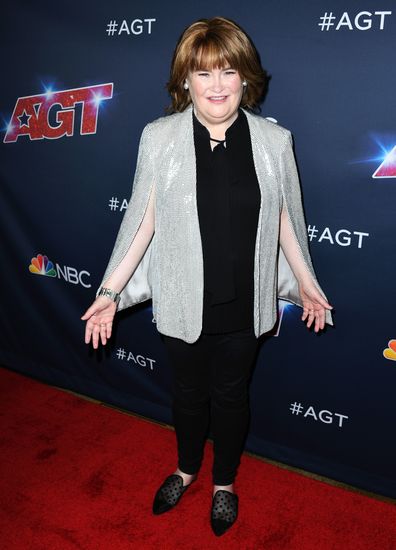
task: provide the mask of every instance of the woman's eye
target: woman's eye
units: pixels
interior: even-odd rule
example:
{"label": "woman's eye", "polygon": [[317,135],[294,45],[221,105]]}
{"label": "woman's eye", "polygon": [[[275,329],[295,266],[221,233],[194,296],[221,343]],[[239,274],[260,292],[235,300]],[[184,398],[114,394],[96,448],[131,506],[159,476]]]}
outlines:
{"label": "woman's eye", "polygon": [[232,75],[236,74],[236,71],[234,70],[227,70],[226,73],[228,75]]}
{"label": "woman's eye", "polygon": [[198,73],[198,76],[208,76],[209,73],[205,72],[200,72],[202,73]]}

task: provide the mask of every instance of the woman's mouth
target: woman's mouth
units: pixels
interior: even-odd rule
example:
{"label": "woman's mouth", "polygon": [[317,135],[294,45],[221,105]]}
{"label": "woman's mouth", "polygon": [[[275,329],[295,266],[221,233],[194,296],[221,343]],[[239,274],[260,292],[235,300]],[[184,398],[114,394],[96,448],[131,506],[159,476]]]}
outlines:
{"label": "woman's mouth", "polygon": [[214,103],[220,103],[224,102],[227,98],[228,97],[224,95],[222,96],[212,96],[208,97],[208,100]]}

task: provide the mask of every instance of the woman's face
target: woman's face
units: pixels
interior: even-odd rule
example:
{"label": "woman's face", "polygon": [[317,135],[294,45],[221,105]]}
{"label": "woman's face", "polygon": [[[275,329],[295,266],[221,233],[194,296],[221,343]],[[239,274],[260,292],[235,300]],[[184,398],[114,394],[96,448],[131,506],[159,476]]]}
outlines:
{"label": "woman's face", "polygon": [[227,67],[222,69],[217,68],[210,70],[200,70],[189,73],[186,80],[189,86],[190,95],[196,111],[196,113],[201,122],[210,126],[223,123],[230,121],[234,118],[240,104],[243,92],[242,79],[237,71]]}

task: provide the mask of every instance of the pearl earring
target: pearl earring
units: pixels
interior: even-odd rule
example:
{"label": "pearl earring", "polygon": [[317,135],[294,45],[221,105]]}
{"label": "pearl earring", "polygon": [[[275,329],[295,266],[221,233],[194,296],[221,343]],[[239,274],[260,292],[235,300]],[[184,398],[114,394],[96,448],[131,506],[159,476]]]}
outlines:
{"label": "pearl earring", "polygon": [[242,83],[242,84],[245,88],[247,86],[247,82],[244,80]]}
{"label": "pearl earring", "polygon": [[185,82],[183,86],[185,90],[188,90],[189,87],[187,82]]}

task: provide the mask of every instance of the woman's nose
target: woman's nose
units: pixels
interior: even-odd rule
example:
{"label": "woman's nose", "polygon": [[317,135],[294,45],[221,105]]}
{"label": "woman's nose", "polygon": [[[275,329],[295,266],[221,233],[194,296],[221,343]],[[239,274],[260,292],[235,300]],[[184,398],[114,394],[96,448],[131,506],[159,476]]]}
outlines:
{"label": "woman's nose", "polygon": [[213,78],[212,82],[212,86],[211,86],[213,90],[214,91],[218,92],[222,90],[224,86],[223,81],[221,75],[214,75]]}

